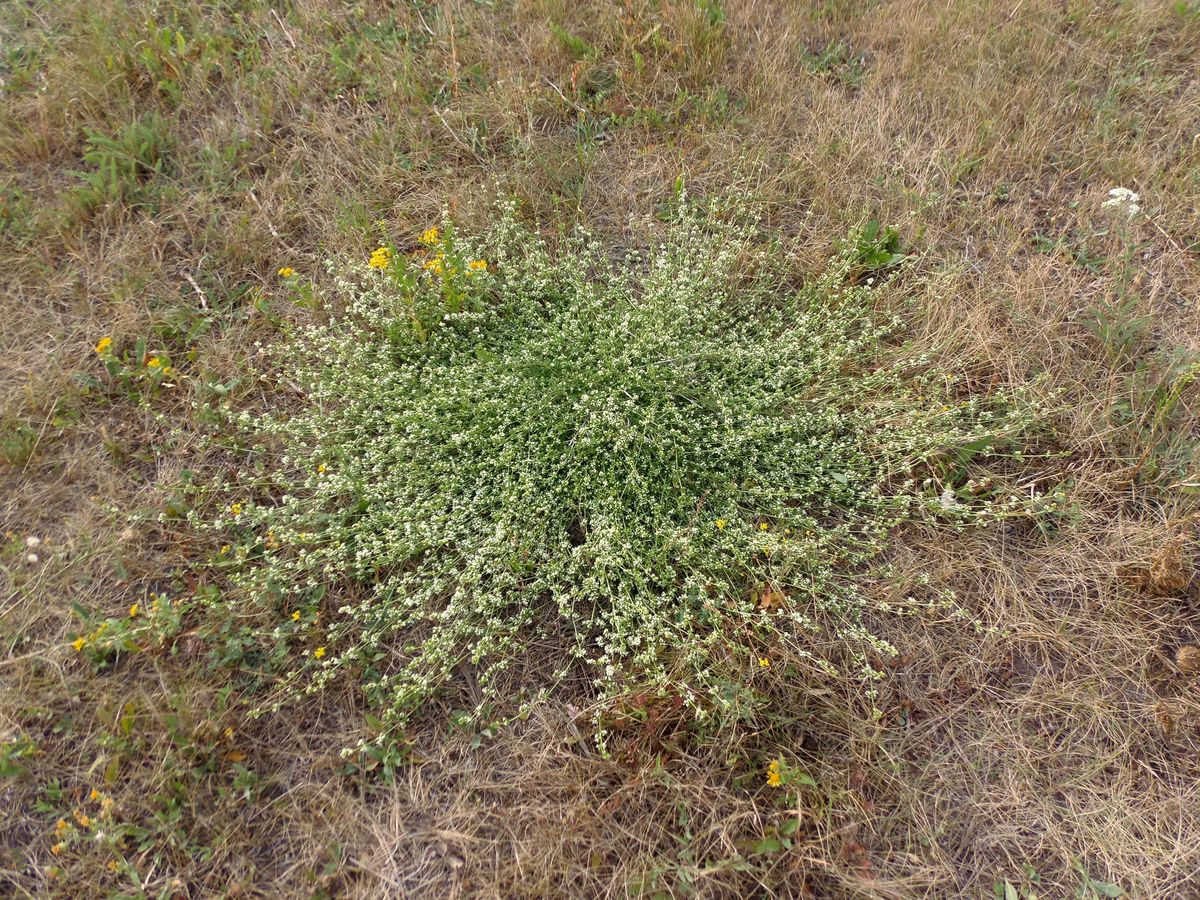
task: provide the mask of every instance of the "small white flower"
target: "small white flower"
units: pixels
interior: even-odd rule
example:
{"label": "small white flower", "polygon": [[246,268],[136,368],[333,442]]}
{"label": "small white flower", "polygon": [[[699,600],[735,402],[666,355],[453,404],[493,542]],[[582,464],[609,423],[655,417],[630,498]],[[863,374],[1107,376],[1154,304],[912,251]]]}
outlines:
{"label": "small white flower", "polygon": [[1102,203],[1102,208],[1122,211],[1131,218],[1141,211],[1140,196],[1132,190],[1122,187],[1109,190],[1109,199]]}
{"label": "small white flower", "polygon": [[951,487],[947,486],[944,489],[939,498],[939,503],[943,509],[949,511],[959,508],[960,505],[956,499],[955,493]]}
{"label": "small white flower", "polygon": [[38,554],[34,553],[29,553],[26,557],[27,563],[31,564],[35,564],[39,562],[40,558]]}
{"label": "small white flower", "polygon": [[27,547],[31,549],[35,548],[39,546],[41,542],[40,538],[31,535],[26,538],[25,542]]}

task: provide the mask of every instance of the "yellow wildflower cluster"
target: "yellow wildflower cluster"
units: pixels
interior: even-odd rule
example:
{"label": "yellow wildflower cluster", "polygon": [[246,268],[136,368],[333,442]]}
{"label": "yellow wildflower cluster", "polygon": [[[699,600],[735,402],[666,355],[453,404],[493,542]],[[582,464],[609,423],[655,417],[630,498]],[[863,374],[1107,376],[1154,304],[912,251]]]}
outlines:
{"label": "yellow wildflower cluster", "polygon": [[438,243],[440,237],[440,233],[438,227],[430,227],[424,231],[419,241],[426,246],[432,246]]}
{"label": "yellow wildflower cluster", "polygon": [[99,340],[95,346],[95,353],[103,355],[110,348],[113,342],[111,337],[105,336]]}
{"label": "yellow wildflower cluster", "polygon": [[479,259],[469,261],[468,266],[469,271],[486,271],[488,264],[485,260]]}
{"label": "yellow wildflower cluster", "polygon": [[379,270],[384,270],[388,268],[391,262],[392,252],[387,246],[379,246],[372,254],[368,263],[369,267]]}
{"label": "yellow wildflower cluster", "polygon": [[160,371],[164,376],[173,374],[175,370],[160,357],[156,355],[149,358],[146,363],[147,368]]}
{"label": "yellow wildflower cluster", "polygon": [[78,636],[71,642],[71,646],[78,652],[82,652],[84,647],[100,638],[109,627],[108,621],[100,623],[94,632],[86,636]]}
{"label": "yellow wildflower cluster", "polygon": [[280,268],[277,273],[279,277],[286,279],[291,277],[295,274],[295,270],[292,267],[286,266]]}
{"label": "yellow wildflower cluster", "polygon": [[[96,820],[81,809],[75,809],[72,813],[73,823],[64,818],[60,818],[56,821],[53,831],[55,842],[50,848],[51,854],[60,855],[73,843],[80,837],[80,829],[91,829]],[[111,813],[113,801],[94,788],[88,796],[91,801],[100,803],[100,816],[106,816]]]}
{"label": "yellow wildflower cluster", "polygon": [[766,777],[767,784],[772,787],[781,787],[782,781],[781,764],[779,760],[772,760],[767,768]]}

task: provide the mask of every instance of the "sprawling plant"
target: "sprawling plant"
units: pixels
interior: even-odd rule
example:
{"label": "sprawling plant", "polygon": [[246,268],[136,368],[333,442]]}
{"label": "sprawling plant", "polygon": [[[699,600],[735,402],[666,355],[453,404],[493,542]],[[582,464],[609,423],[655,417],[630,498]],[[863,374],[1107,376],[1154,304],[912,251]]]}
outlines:
{"label": "sprawling plant", "polygon": [[[903,345],[896,316],[879,312],[879,289],[856,283],[863,256],[853,246],[808,284],[788,287],[779,251],[753,229],[683,212],[654,249],[614,262],[596,241],[577,234],[553,252],[509,211],[482,238],[461,239],[447,226],[425,232],[424,251],[407,257],[385,246],[365,265],[332,265],[340,311],[296,329],[276,352],[275,373],[303,389],[299,407],[266,418],[244,415],[241,424],[266,439],[273,489],[240,500],[219,524],[243,535],[235,601],[271,612],[275,639],[291,654],[290,690],[315,690],[346,669],[356,674],[390,726],[400,726],[462,666],[473,667],[484,704],[495,699],[501,675],[535,643],[557,648],[560,673],[590,670],[601,695],[666,686],[700,711],[713,708],[732,659],[767,664],[763,646],[820,632],[860,660],[887,646],[864,627],[865,579],[897,524],[917,517],[962,525],[1013,512],[1013,502],[931,476],[926,464],[962,447],[981,448],[1020,433],[1030,411],[1010,397],[953,398],[952,378]],[[317,618],[319,597],[346,597],[336,615]]]}

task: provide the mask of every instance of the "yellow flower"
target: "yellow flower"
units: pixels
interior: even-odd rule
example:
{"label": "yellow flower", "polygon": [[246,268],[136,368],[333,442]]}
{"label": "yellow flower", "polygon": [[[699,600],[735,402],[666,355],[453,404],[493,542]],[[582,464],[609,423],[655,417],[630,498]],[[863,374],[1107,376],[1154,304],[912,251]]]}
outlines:
{"label": "yellow flower", "polygon": [[234,502],[230,507],[230,512],[235,516],[240,516],[243,508],[241,502]]}
{"label": "yellow flower", "polygon": [[723,518],[718,518],[715,522],[716,528],[719,530],[723,530],[727,523]]}
{"label": "yellow flower", "polygon": [[766,522],[762,522],[759,527],[761,531],[765,531],[769,530],[770,525]]}
{"label": "yellow flower", "polygon": [[437,274],[441,274],[444,268],[443,264],[444,258],[441,254],[423,264],[424,268]]}
{"label": "yellow flower", "polygon": [[65,848],[65,844],[59,841],[50,848],[52,854],[58,855],[62,853]]}
{"label": "yellow flower", "polygon": [[438,227],[430,227],[424,231],[420,239],[421,243],[427,246],[431,246],[437,243],[440,235]]}
{"label": "yellow flower", "polygon": [[158,356],[154,356],[149,359],[146,364],[148,368],[162,368],[163,364],[162,360]]}
{"label": "yellow flower", "polygon": [[473,260],[468,263],[468,269],[472,271],[482,271],[487,270],[488,264],[485,260],[477,259],[478,260]]}
{"label": "yellow flower", "polygon": [[326,465],[322,463],[318,465],[317,469],[318,473],[323,474],[326,470]]}
{"label": "yellow flower", "polygon": [[82,650],[87,642],[84,637],[80,636],[73,641],[71,645],[77,652]]}
{"label": "yellow flower", "polygon": [[55,828],[55,835],[62,835],[69,827],[65,819],[60,818],[56,823]]}
{"label": "yellow flower", "polygon": [[391,261],[391,249],[385,246],[379,246],[372,254],[368,263],[369,267],[380,270],[388,269]]}
{"label": "yellow flower", "polygon": [[129,618],[135,618],[138,614],[139,610],[139,606],[137,603],[133,603],[129,608]]}
{"label": "yellow flower", "polygon": [[314,656],[319,659],[324,657],[326,652],[326,648],[322,646],[317,648],[314,652]]}
{"label": "yellow flower", "polygon": [[285,279],[290,277],[295,274],[295,270],[291,267],[284,266],[278,270],[278,276]]}
{"label": "yellow flower", "polygon": [[89,800],[96,801],[101,799],[102,795],[97,789],[92,789],[89,795]]}
{"label": "yellow flower", "polygon": [[300,611],[297,610],[292,613],[292,617],[293,621],[298,622],[300,621],[301,615]]}
{"label": "yellow flower", "polygon": [[766,778],[767,784],[772,787],[779,787],[781,784],[781,777],[780,764],[778,760],[773,760],[769,765],[767,769]]}
{"label": "yellow flower", "polygon": [[109,860],[106,864],[106,869],[111,873],[116,873],[118,869],[118,863],[114,860]]}
{"label": "yellow flower", "polygon": [[232,740],[234,736],[234,730],[232,726],[227,726],[223,733],[225,738],[228,740]]}
{"label": "yellow flower", "polygon": [[767,657],[759,657],[758,662],[760,668],[769,668],[771,665],[771,660]]}
{"label": "yellow flower", "polygon": [[95,346],[95,352],[98,354],[104,354],[113,343],[111,337],[106,336],[101,338]]}
{"label": "yellow flower", "polygon": [[82,812],[77,810],[74,814],[76,820],[80,826],[86,828],[90,826],[91,822],[91,818]]}

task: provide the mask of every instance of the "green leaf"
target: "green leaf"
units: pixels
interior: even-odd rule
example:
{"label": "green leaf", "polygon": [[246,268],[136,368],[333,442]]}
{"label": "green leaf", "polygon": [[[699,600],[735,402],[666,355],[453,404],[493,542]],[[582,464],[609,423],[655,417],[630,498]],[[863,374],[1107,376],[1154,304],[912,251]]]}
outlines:
{"label": "green leaf", "polygon": [[777,852],[782,848],[782,844],[780,840],[776,838],[765,838],[755,843],[752,848],[752,852],[758,854],[773,853]]}

